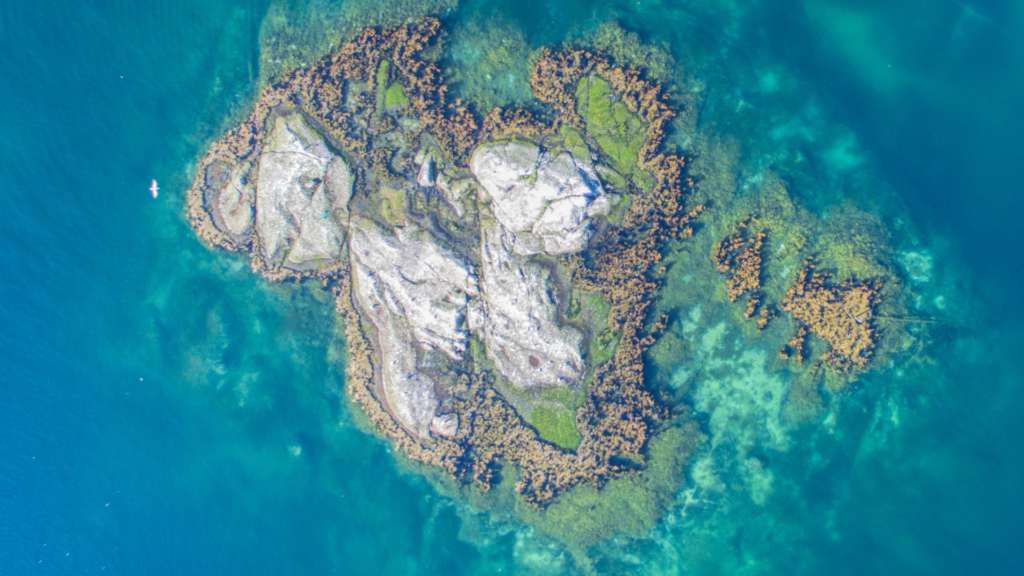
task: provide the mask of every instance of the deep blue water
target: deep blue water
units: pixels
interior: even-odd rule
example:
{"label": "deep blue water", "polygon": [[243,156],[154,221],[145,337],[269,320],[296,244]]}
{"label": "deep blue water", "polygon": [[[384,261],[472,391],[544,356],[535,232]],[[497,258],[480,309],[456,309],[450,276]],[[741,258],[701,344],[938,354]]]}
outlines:
{"label": "deep blue water", "polygon": [[[196,154],[248,100],[257,74],[258,32],[269,2],[157,1],[0,2],[0,383],[0,574],[433,574],[555,573],[568,561],[526,529],[477,526],[481,519],[396,464],[386,445],[357,429],[338,391],[343,385],[339,338],[330,303],[312,287],[270,286],[234,257],[208,251],[195,239],[183,218],[183,198]],[[846,126],[855,137],[864,168],[888,184],[878,202],[906,207],[967,322],[937,338],[934,369],[900,379],[884,372],[870,376],[850,397],[828,445],[829,464],[810,470],[779,468],[780,499],[758,511],[734,512],[724,544],[707,535],[709,555],[691,560],[642,543],[627,551],[640,563],[630,572],[691,573],[1016,574],[1024,557],[1024,361],[1024,314],[1019,301],[1024,255],[1019,233],[1024,196],[1017,168],[1024,153],[1024,8],[1011,1],[980,2],[825,0],[797,2],[479,2],[465,2],[449,20],[498,17],[521,26],[530,45],[554,42],[613,17],[651,42],[665,44],[709,84],[709,102],[766,69],[799,80],[797,101],[776,103],[774,110],[803,110],[800,99],[814,100],[820,122]],[[899,421],[880,438],[873,417],[898,396]],[[686,525],[710,528],[695,521],[668,520],[656,541],[684,541]],[[724,106],[709,106],[706,120],[729,125]],[[155,202],[146,190],[153,177],[164,189]],[[804,429],[793,442],[820,442],[814,431]]]}

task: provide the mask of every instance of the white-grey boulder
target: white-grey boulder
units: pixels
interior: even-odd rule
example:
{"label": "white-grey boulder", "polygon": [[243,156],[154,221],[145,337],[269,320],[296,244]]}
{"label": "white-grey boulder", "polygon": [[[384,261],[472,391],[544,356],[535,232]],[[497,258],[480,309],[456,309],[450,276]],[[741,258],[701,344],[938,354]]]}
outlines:
{"label": "white-grey boulder", "polygon": [[351,219],[350,247],[356,302],[377,330],[381,365],[380,371],[382,388],[391,411],[407,429],[425,439],[432,431],[441,435],[453,434],[458,423],[435,418],[440,399],[436,381],[420,367],[424,354],[442,353],[455,360],[461,359],[466,352],[468,337],[465,319],[469,298],[477,294],[476,279],[467,263],[451,251],[439,245],[432,235],[412,223],[396,229],[394,235],[370,220],[356,216]]}
{"label": "white-grey boulder", "polygon": [[421,164],[417,176],[417,184],[423,187],[432,187],[435,185],[437,177],[437,166],[433,155],[431,153]]}
{"label": "white-grey boulder", "polygon": [[344,238],[343,226],[347,216],[347,205],[352,191],[352,174],[344,160],[330,151],[321,137],[308,127],[301,115],[275,116],[260,157],[256,190],[256,229],[262,244],[264,260],[271,266],[281,263],[286,267],[298,270],[315,269],[338,260]]}
{"label": "white-grey boulder", "polygon": [[458,430],[458,415],[453,413],[451,414],[445,414],[436,416],[431,420],[430,431],[435,434],[449,438],[455,436]]}
{"label": "white-grey boulder", "polygon": [[490,221],[481,224],[481,310],[472,312],[473,324],[480,326],[488,355],[499,372],[515,386],[522,388],[568,386],[583,380],[584,364],[581,352],[582,334],[571,326],[560,326],[557,321],[557,303],[548,288],[549,269],[514,251],[516,237],[497,222]]}
{"label": "white-grey boulder", "polygon": [[611,203],[601,184],[589,158],[577,159],[568,151],[542,152],[536,144],[518,141],[507,141],[480,145],[470,158],[470,169],[483,188],[485,199],[491,200],[491,211],[502,225],[522,238],[516,248],[522,254],[532,254],[542,251],[550,255],[564,254],[584,250],[593,234],[592,218],[609,214]]}
{"label": "white-grey boulder", "polygon": [[415,340],[423,346],[441,351],[453,359],[461,358],[467,347],[467,332],[463,325],[469,296],[477,294],[477,281],[468,264],[453,252],[439,245],[432,235],[412,222],[402,227],[397,227],[393,236],[371,220],[359,217],[352,217],[350,248],[354,262],[371,270],[387,303],[399,314],[407,318],[412,328]]}

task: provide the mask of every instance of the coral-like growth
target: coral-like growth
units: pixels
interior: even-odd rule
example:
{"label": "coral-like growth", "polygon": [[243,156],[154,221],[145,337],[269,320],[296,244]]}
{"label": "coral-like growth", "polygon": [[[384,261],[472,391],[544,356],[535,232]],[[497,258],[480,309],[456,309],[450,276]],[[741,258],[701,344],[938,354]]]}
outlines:
{"label": "coral-like growth", "polygon": [[737,225],[733,233],[720,241],[715,250],[714,255],[717,270],[725,274],[730,301],[734,302],[743,296],[747,297],[745,318],[749,319],[758,314],[758,328],[763,328],[772,317],[767,307],[762,307],[763,295],[761,291],[763,270],[762,249],[767,233],[763,230],[752,235],[749,226],[754,217],[749,216]]}
{"label": "coral-like growth", "polygon": [[[827,342],[830,348],[821,359],[841,370],[865,367],[873,352],[877,337],[872,326],[875,306],[879,303],[878,294],[881,285],[879,281],[858,282],[851,280],[835,285],[828,274],[816,271],[812,260],[808,259],[795,284],[787,293],[782,303],[783,309],[789,312],[812,333]],[[803,345],[801,336],[798,344]]]}

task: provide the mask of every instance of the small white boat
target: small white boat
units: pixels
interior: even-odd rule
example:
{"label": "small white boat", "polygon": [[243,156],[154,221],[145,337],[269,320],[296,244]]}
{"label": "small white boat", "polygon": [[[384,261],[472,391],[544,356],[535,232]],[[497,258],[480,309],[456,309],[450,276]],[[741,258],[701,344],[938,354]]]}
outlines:
{"label": "small white boat", "polygon": [[149,189],[153,198],[156,199],[158,196],[159,188],[156,180],[154,178],[151,183],[151,185]]}

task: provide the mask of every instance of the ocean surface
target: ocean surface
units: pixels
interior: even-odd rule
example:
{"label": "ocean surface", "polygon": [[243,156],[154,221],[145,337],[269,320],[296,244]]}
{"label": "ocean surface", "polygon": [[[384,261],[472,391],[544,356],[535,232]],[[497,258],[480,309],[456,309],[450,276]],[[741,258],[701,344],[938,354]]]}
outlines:
{"label": "ocean surface", "polygon": [[[0,1],[0,535],[0,574],[403,574],[561,574],[582,569],[566,550],[528,527],[493,520],[452,499],[397,461],[385,443],[359,429],[344,397],[344,342],[328,296],[314,286],[273,285],[253,275],[242,258],[202,247],[184,220],[184,198],[198,154],[250,104],[260,72],[259,38],[268,10],[295,18],[379,18],[390,9],[416,10],[415,1],[284,4],[222,0],[26,2]],[[612,19],[673,55],[678,66],[704,84],[702,122],[734,136],[750,157],[783,148],[800,151],[814,166],[815,185],[794,187],[793,196],[811,208],[845,199],[875,205],[887,227],[914,226],[915,293],[945,311],[917,367],[881,366],[834,400],[819,421],[784,430],[785,442],[756,449],[775,481],[761,492],[725,476],[714,495],[685,492],[657,529],[643,538],[618,538],[603,548],[591,567],[595,572],[631,574],[1019,574],[1024,560],[1024,263],[1024,190],[1019,169],[1024,157],[1024,4],[1010,0],[607,1],[471,0],[458,5],[428,2],[452,30],[454,67],[476,61],[474,39],[500,28],[526,50],[581,35]],[[500,93],[508,101],[522,96],[525,80],[511,70]],[[691,399],[713,436],[707,405],[710,388]],[[162,186],[157,200],[147,190],[152,178]],[[741,442],[733,430],[721,444]],[[868,173],[872,187],[854,185]]]}

